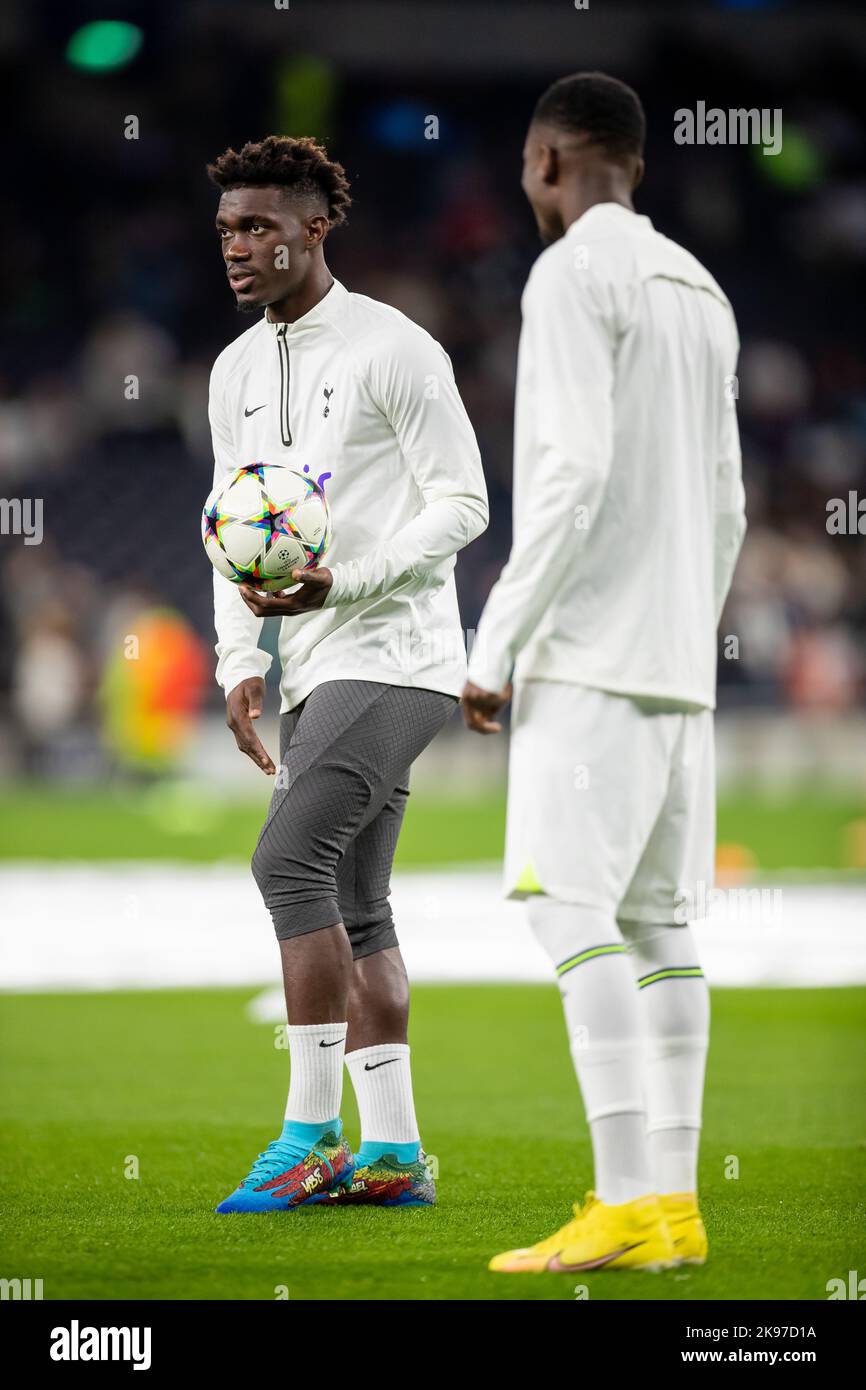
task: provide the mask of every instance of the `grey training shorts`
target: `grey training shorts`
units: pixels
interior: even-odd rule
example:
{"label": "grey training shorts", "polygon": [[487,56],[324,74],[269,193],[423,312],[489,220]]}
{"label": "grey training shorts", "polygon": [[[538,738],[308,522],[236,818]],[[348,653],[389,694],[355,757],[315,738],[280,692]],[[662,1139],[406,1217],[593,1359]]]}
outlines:
{"label": "grey training shorts", "polygon": [[252,861],[253,872],[280,940],[344,923],[356,959],[397,944],[389,900],[391,866],[409,792],[409,767],[453,713],[458,698],[441,692],[355,679],[322,682],[304,701],[281,717],[280,766],[271,803]]}

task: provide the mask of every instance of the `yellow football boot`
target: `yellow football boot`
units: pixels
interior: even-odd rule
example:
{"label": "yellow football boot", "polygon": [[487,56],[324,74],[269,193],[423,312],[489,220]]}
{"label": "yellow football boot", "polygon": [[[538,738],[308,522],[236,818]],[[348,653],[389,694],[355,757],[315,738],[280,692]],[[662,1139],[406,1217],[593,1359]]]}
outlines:
{"label": "yellow football boot", "polygon": [[530,1247],[509,1251],[493,1257],[489,1265],[490,1271],[512,1273],[553,1271],[570,1273],[602,1269],[663,1270],[676,1265],[673,1241],[657,1196],[653,1193],[620,1205],[606,1205],[590,1190],[583,1205],[574,1204],[574,1218],[554,1235]]}
{"label": "yellow football boot", "polygon": [[673,1239],[676,1263],[703,1265],[706,1261],[708,1249],[707,1235],[701,1218],[695,1193],[664,1194],[659,1199]]}

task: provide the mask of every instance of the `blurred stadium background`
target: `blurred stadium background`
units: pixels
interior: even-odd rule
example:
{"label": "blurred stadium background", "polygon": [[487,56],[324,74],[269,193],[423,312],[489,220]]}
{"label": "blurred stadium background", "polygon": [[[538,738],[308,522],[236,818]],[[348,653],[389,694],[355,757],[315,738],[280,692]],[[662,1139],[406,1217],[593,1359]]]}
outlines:
{"label": "blurred stadium background", "polygon": [[[492,506],[491,527],[457,564],[463,620],[469,636],[509,547],[512,403],[521,287],[540,246],[518,185],[524,129],[537,96],[555,76],[597,66],[632,82],[649,120],[648,171],[637,208],[703,259],[731,296],[740,323],[739,407],[751,527],[721,631],[719,865],[726,896],[695,930],[714,1000],[700,1184],[714,1258],[706,1269],[663,1282],[591,1275],[592,1298],[826,1298],[826,1279],[863,1266],[863,1024],[866,975],[866,541],[827,532],[827,502],[866,494],[866,355],[862,312],[866,235],[863,114],[866,30],[857,6],[729,0],[645,5],[559,0],[277,0],[146,0],[106,5],[9,0],[0,19],[0,76],[6,100],[0,406],[0,932],[3,1051],[0,1187],[6,1187],[0,1274],[45,1278],[45,1298],[272,1298],[279,1279],[299,1298],[573,1298],[572,1280],[504,1283],[484,1272],[491,1252],[556,1226],[590,1170],[589,1138],[580,1113],[555,990],[516,905],[498,897],[507,739],[473,739],[456,718],[416,767],[394,884],[395,915],[415,989],[412,1034],[416,1093],[428,1152],[439,1156],[441,1204],[432,1221],[391,1225],[376,1212],[318,1213],[313,1241],[306,1221],[227,1228],[211,1208],[281,1110],[287,1062],[270,1025],[284,1016],[272,930],[247,867],[271,786],[235,749],[213,679],[211,575],[199,541],[199,510],[212,480],[205,391],[213,357],[249,323],[234,314],[221,267],[204,164],[225,147],[271,131],[319,135],[353,178],[354,208],[328,246],[331,268],[350,287],[404,308],[446,345],[483,452]],[[696,106],[782,108],[783,152],[674,144],[674,111]],[[42,543],[9,532],[16,505],[42,499]],[[539,1134],[545,1135],[543,1183],[527,1185]],[[730,1154],[741,1156],[743,1182],[728,1182]],[[276,748],[276,691],[264,736]],[[343,1117],[353,1138],[357,1119],[348,1093]],[[423,138],[428,116],[439,118],[438,140]]]}
{"label": "blurred stadium background", "polygon": [[[43,542],[0,535],[0,870],[15,985],[67,979],[58,954],[20,928],[31,912],[32,860],[43,865],[42,902],[69,903],[119,947],[117,896],[146,916],[147,886],[128,861],[172,862],[193,902],[206,862],[229,874],[223,921],[229,934],[250,913],[268,979],[276,966],[251,879],[243,876],[269,787],[235,749],[214,682],[209,568],[199,547],[198,515],[212,472],[206,413],[207,373],[221,346],[248,326],[230,305],[212,226],[214,196],[202,166],[225,146],[272,131],[315,133],[348,168],[355,198],[349,225],[329,240],[331,268],[349,286],[403,308],[445,344],[482,448],[492,502],[491,527],[457,565],[463,618],[469,636],[509,546],[512,399],[521,285],[540,247],[519,187],[521,139],[537,94],[563,71],[600,66],[635,84],[649,115],[648,171],[638,208],[707,263],[733,299],[742,335],[738,393],[751,526],[722,628],[720,671],[720,867],[732,882],[793,884],[805,877],[843,912],[862,912],[866,855],[866,546],[861,535],[827,533],[827,501],[866,493],[866,348],[861,325],[866,233],[862,96],[866,38],[855,7],[750,3],[575,6],[552,2],[311,4],[154,3],[113,5],[110,24],[90,5],[8,4],[0,29],[0,71],[15,121],[7,128],[5,198],[15,232],[7,255],[0,360],[0,496],[43,500]],[[399,862],[412,924],[424,924],[426,893],[407,874],[467,861],[489,866],[477,884],[493,931],[505,913],[495,894],[503,815],[505,740],[473,740],[456,719],[419,765]],[[674,110],[697,103],[782,108],[785,145],[775,158],[749,146],[687,147],[673,143]],[[439,118],[438,139],[425,139],[427,116]],[[47,914],[61,937],[68,912]],[[842,979],[862,968],[850,950]],[[266,735],[275,746],[276,693]],[[119,977],[136,979],[137,957]]]}

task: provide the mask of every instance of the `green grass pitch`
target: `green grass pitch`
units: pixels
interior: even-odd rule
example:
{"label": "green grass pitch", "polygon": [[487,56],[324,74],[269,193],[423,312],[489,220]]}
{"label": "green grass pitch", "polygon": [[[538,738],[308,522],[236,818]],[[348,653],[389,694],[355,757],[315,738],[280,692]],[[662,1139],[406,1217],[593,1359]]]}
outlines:
{"label": "green grass pitch", "polygon": [[[216,1217],[211,1209],[242,1177],[253,1157],[279,1130],[288,1072],[287,1053],[274,1047],[274,1029],[248,1021],[243,1010],[250,991],[174,991],[98,995],[6,996],[3,1001],[2,1272],[5,1277],[43,1278],[45,1298],[273,1299],[284,1285],[291,1300],[428,1299],[572,1300],[576,1276],[495,1276],[484,1269],[491,1253],[551,1233],[591,1184],[590,1150],[554,987],[430,987],[415,990],[412,1028],[417,1098],[426,1148],[438,1158],[440,1203],[434,1210],[307,1210],[264,1217]],[[866,1106],[862,1086],[866,989],[715,991],[701,1166],[702,1203],[712,1251],[708,1266],[658,1275],[602,1273],[579,1277],[593,1299],[826,1299],[827,1280],[865,1270]],[[358,1139],[349,1079],[344,1114],[349,1139]],[[139,1179],[123,1176],[131,1154],[139,1161]]]}
{"label": "green grass pitch", "polygon": [[[260,801],[224,799],[172,783],[107,791],[48,788],[36,784],[8,787],[0,791],[0,860],[164,860],[248,862],[266,810],[271,784],[263,781]],[[744,788],[720,797],[718,812],[718,842],[735,842],[752,852],[758,868],[770,871],[789,868],[831,870],[851,868],[852,827],[866,818],[863,799],[827,788],[812,788],[776,797],[757,789]],[[397,851],[396,867],[401,870],[461,862],[499,860],[504,847],[505,791],[461,799],[416,793],[411,797]]]}

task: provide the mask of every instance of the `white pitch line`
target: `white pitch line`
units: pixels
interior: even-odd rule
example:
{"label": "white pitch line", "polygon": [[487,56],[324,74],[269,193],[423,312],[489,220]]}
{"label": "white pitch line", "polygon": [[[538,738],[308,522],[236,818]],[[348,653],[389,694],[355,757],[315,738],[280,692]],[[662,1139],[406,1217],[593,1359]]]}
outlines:
{"label": "white pitch line", "polygon": [[[271,925],[249,871],[241,866],[128,863],[104,864],[19,863],[0,866],[0,988],[8,990],[65,990],[278,984],[278,957]],[[766,894],[762,914],[740,910],[741,920],[725,920],[718,912],[694,926],[701,963],[712,985],[820,986],[866,983],[866,884],[825,882],[784,884],[778,899]],[[412,980],[421,982],[549,982],[550,967],[527,926],[523,905],[502,900],[497,866],[477,866],[395,875],[392,900],[398,933]]]}

